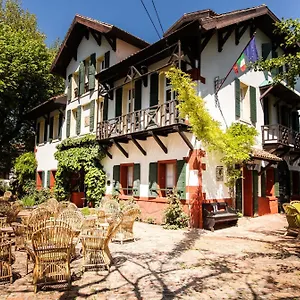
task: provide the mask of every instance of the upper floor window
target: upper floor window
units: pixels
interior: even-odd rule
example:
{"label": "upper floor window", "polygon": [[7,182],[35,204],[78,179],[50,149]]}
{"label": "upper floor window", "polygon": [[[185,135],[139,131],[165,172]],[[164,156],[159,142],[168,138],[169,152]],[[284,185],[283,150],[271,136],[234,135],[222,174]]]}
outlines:
{"label": "upper floor window", "polygon": [[165,78],[165,102],[171,101],[176,99],[176,93],[172,88],[172,86],[169,79],[167,78]]}
{"label": "upper floor window", "polygon": [[250,110],[249,99],[248,90],[248,86],[242,83],[240,85],[240,118],[246,120],[248,120],[250,116]]}
{"label": "upper floor window", "polygon": [[135,93],[135,89],[129,89],[128,92],[128,97],[127,102],[128,104],[127,109],[127,113],[130,113],[134,111],[134,103]]}
{"label": "upper floor window", "polygon": [[71,125],[71,136],[72,136],[76,135],[76,131],[77,117],[77,109],[74,109],[73,111],[72,109]]}
{"label": "upper floor window", "polygon": [[44,142],[45,132],[45,120],[40,120],[40,122],[39,120],[37,124],[36,141],[37,145],[42,143]]}

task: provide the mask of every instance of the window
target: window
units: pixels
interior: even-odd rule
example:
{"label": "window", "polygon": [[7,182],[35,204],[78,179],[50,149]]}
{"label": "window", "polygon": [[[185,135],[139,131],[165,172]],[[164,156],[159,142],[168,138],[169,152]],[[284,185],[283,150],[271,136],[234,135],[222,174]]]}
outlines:
{"label": "window", "polygon": [[134,174],[133,176],[134,170],[134,164],[121,164],[120,167],[120,182],[122,187],[121,191],[122,191],[124,195],[131,195],[133,194],[133,190]]}
{"label": "window", "polygon": [[73,83],[72,81],[74,88],[74,93],[72,97],[73,99],[73,97],[77,98],[78,97],[78,93],[79,79],[79,71],[77,70],[73,75]]}
{"label": "window", "polygon": [[55,180],[56,170],[51,170],[50,173],[50,188],[52,189],[53,188],[55,184]]}
{"label": "window", "polygon": [[176,99],[176,92],[172,90],[172,86],[169,79],[167,78],[165,78],[165,102],[171,101]]}
{"label": "window", "polygon": [[248,86],[242,83],[240,83],[240,113],[241,117],[240,118],[247,121],[250,119],[250,104],[248,92]]}
{"label": "window", "polygon": [[128,103],[127,109],[127,113],[129,113],[133,112],[134,108],[134,103],[135,93],[135,89],[129,89],[128,92],[128,99],[127,103]]}
{"label": "window", "polygon": [[37,139],[37,144],[40,144],[44,142],[44,137],[45,125],[45,121],[43,120],[44,121],[40,121],[37,126],[38,126]]}
{"label": "window", "polygon": [[72,136],[76,135],[76,131],[77,115],[77,109],[74,109],[73,111],[72,109],[71,125],[71,136]]}
{"label": "window", "polygon": [[104,56],[100,56],[102,57],[98,57],[97,60],[97,64],[96,68],[97,72],[98,73],[105,69],[105,65]]}
{"label": "window", "polygon": [[44,187],[44,172],[42,171],[38,171],[36,177],[36,185],[37,189],[42,189],[40,188]]}
{"label": "window", "polygon": [[172,161],[158,162],[158,183],[162,197],[166,197],[168,191],[171,191],[176,185],[176,160]]}
{"label": "window", "polygon": [[90,123],[90,105],[88,104],[82,107],[83,111],[82,109],[83,117],[82,128],[81,132],[85,133],[89,131]]}

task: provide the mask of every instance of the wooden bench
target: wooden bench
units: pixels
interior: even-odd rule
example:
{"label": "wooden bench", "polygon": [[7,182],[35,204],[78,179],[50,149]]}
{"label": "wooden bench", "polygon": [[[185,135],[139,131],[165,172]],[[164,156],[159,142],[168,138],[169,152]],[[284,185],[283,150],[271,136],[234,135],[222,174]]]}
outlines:
{"label": "wooden bench", "polygon": [[235,210],[228,206],[229,205],[225,202],[215,202],[211,203],[204,203],[202,204],[203,212],[203,221],[204,227],[205,229],[209,229],[214,232],[214,228],[215,224],[222,223],[230,223],[231,225],[235,225],[237,224],[238,216]]}

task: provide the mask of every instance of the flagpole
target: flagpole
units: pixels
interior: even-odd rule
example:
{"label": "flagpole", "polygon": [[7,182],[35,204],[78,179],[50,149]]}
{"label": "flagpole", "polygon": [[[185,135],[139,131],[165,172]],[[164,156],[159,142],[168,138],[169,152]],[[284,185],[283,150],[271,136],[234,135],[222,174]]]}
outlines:
{"label": "flagpole", "polygon": [[246,49],[256,34],[256,32],[254,32],[249,41],[242,51],[241,52],[240,54],[230,69],[225,78],[224,78],[219,86],[215,92],[215,94],[217,94],[221,88],[231,72],[233,68],[236,64],[242,54]]}

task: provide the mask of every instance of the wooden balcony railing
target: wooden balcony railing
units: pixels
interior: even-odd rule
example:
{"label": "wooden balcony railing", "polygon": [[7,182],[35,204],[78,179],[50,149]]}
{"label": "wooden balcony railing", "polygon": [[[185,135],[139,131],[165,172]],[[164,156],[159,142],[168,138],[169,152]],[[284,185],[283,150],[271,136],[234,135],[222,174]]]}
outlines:
{"label": "wooden balcony railing", "polygon": [[262,141],[264,145],[269,144],[279,144],[294,147],[298,149],[300,149],[300,133],[292,130],[292,129],[287,127],[280,124],[274,124],[272,125],[263,125],[262,128]]}
{"label": "wooden balcony railing", "polygon": [[179,112],[177,106],[178,102],[174,100],[158,105],[145,109],[140,110],[102,122],[99,122],[97,126],[97,136],[98,140],[103,140],[108,139],[119,136],[128,135],[140,132],[166,127],[177,124],[185,124],[184,120],[179,117]]}

